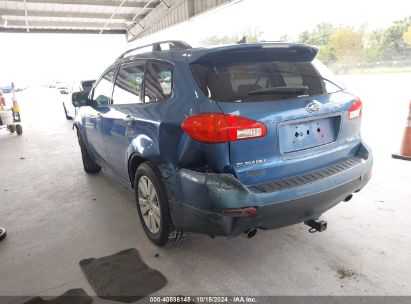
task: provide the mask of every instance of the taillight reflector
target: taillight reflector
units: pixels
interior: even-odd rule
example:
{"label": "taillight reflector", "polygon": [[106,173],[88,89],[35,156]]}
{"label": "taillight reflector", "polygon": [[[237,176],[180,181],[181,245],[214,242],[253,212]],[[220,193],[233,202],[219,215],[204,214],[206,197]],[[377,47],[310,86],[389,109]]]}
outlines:
{"label": "taillight reflector", "polygon": [[241,217],[248,216],[256,214],[257,211],[256,208],[252,207],[247,207],[249,208],[235,209],[227,209],[223,210],[223,213],[228,216],[233,217]]}
{"label": "taillight reflector", "polygon": [[357,98],[352,105],[348,111],[348,120],[354,119],[360,117],[361,117],[362,113],[362,104],[361,100],[357,97]]}
{"label": "taillight reflector", "polygon": [[184,120],[181,126],[184,131],[192,138],[197,141],[207,143],[220,143],[255,138],[264,137],[267,133],[266,126],[259,122],[243,117],[234,115],[217,113],[204,113],[202,114],[193,115]]}

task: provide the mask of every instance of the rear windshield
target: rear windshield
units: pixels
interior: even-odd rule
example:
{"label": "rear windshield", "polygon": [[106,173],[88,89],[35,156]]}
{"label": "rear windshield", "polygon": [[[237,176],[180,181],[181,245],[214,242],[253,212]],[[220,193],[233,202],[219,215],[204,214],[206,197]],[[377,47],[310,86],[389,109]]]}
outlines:
{"label": "rear windshield", "polygon": [[191,64],[191,70],[198,85],[206,96],[216,101],[234,102],[245,101],[266,101],[327,94],[342,90],[342,86],[330,79],[332,75],[319,61],[315,60],[308,62],[293,60],[282,60],[276,56],[270,56],[259,54],[259,52],[246,52],[239,56],[230,56],[228,55],[212,57],[208,56],[207,60],[201,60]]}

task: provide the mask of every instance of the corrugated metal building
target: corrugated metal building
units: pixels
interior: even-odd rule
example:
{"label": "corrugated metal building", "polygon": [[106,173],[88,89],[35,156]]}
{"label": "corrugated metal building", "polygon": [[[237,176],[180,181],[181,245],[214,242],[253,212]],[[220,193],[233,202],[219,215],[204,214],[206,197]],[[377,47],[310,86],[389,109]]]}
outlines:
{"label": "corrugated metal building", "polygon": [[83,0],[1,0],[0,5],[0,32],[53,32],[125,34],[130,41],[150,34],[186,20],[201,13],[233,0]]}

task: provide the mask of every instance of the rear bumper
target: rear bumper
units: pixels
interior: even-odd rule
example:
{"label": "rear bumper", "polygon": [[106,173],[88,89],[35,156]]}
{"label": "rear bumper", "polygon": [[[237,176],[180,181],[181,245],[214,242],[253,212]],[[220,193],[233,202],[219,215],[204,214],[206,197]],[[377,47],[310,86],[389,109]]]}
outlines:
{"label": "rear bumper", "polygon": [[[357,157],[361,160],[357,165],[325,178],[269,192],[264,192],[255,187],[246,187],[231,175],[225,174],[202,173],[183,169],[165,181],[169,197],[171,214],[176,228],[190,232],[205,234],[212,236],[235,236],[255,227],[263,229],[271,229],[303,222],[318,217],[323,213],[345,199],[348,195],[361,189],[367,184],[370,178],[372,165],[372,156],[370,150],[363,144],[359,149]],[[231,217],[223,213],[224,209],[254,207],[258,210],[254,215],[243,217]]]}

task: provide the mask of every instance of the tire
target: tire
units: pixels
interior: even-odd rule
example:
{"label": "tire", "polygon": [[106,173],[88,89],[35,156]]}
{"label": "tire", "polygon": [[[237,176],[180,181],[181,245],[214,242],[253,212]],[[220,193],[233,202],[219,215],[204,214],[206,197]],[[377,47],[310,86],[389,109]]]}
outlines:
{"label": "tire", "polygon": [[6,238],[7,233],[5,229],[0,227],[0,241],[1,241]]}
{"label": "tire", "polygon": [[87,150],[85,145],[82,139],[81,135],[79,131],[77,131],[78,141],[80,146],[84,171],[88,173],[93,174],[97,173],[101,171],[101,167],[94,161]]}
{"label": "tire", "polygon": [[19,124],[17,124],[16,127],[16,132],[18,135],[22,135],[23,131],[22,126]]}
{"label": "tire", "polygon": [[12,134],[16,131],[16,127],[13,123],[13,125],[8,125],[7,127],[11,134]]}
{"label": "tire", "polygon": [[73,118],[72,117],[68,115],[67,110],[63,101],[63,107],[65,116],[67,120],[72,120]]}
{"label": "tire", "polygon": [[[134,181],[135,189],[135,199],[140,221],[147,236],[151,242],[160,247],[173,245],[181,241],[184,235],[183,231],[179,231],[175,229],[171,219],[167,195],[163,185],[160,173],[155,165],[154,165],[149,162],[143,162],[138,168],[136,172]],[[151,195],[152,199],[150,199],[145,194],[152,193],[150,190],[150,184],[146,183],[148,180],[151,184],[152,188],[151,189],[155,191],[156,198]],[[148,192],[143,190],[146,185],[148,189]],[[149,219],[151,213],[152,223]],[[151,227],[147,223],[151,223]]]}

